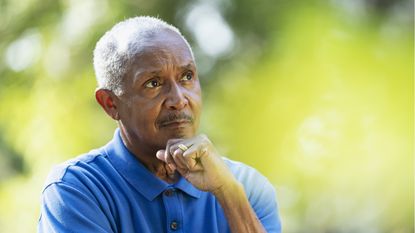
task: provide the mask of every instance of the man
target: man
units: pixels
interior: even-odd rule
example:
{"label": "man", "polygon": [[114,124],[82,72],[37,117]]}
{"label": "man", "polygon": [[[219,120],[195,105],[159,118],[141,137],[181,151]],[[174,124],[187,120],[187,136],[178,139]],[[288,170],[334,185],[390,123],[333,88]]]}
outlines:
{"label": "man", "polygon": [[117,122],[119,127],[116,131],[113,140],[106,145],[54,168],[49,176],[42,194],[42,205],[38,232],[176,232],[199,233],[231,232],[235,233],[252,232],[281,232],[274,190],[268,180],[252,168],[240,163],[221,157],[206,136],[197,134],[202,103],[200,86],[193,54],[188,43],[176,28],[158,19],[149,17],[136,17],[117,24],[100,39],[94,51],[94,65],[98,86],[95,95],[97,101],[109,116]]}

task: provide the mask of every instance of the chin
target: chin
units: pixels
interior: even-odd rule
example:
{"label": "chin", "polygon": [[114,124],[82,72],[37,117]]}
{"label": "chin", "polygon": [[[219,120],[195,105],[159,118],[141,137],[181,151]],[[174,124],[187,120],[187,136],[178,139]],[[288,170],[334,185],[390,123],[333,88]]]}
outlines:
{"label": "chin", "polygon": [[180,138],[184,139],[191,138],[195,135],[193,131],[187,130],[176,130],[170,133],[171,138]]}
{"label": "chin", "polygon": [[195,131],[193,128],[189,127],[178,127],[176,128],[167,128],[163,130],[164,135],[166,135],[166,140],[171,139],[184,139],[191,138],[195,136]]}

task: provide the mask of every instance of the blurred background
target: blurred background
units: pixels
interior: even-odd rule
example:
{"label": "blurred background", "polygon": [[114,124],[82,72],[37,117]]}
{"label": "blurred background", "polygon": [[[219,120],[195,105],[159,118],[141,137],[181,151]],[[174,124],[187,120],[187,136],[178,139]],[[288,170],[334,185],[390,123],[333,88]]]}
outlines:
{"label": "blurred background", "polygon": [[204,107],[201,131],[207,134],[223,154],[251,165],[267,176],[276,187],[284,233],[308,232],[401,233],[414,232],[414,180],[413,175],[414,123],[413,83],[414,71],[414,6],[411,0],[289,0],[198,0],[194,1],[140,0],[18,0],[0,0],[0,232],[35,232],[39,213],[39,203],[43,182],[52,166],[105,143],[111,138],[116,124],[105,115],[94,99],[95,80],[92,64],[92,52],[97,40],[115,23],[126,18],[139,15],[157,16],[179,27],[188,39],[194,50],[203,87]]}

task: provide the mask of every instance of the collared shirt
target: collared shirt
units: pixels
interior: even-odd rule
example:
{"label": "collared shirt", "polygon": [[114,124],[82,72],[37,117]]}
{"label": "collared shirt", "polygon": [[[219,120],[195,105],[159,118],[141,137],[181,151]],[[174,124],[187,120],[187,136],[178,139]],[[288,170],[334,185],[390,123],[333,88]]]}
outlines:
{"label": "collared shirt", "polygon": [[[231,232],[222,208],[212,193],[200,191],[182,177],[175,184],[170,184],[158,178],[147,169],[124,145],[117,128],[113,139],[106,146],[83,155],[55,167],[49,175],[42,194],[41,214],[38,225],[38,232],[57,232],[61,233],[72,232],[82,233],[86,232],[151,233],[175,232],[188,233],[208,233]],[[238,181],[242,183],[249,201],[259,219],[267,231],[276,233],[281,231],[274,189],[265,177],[249,166],[224,158],[224,160]]]}

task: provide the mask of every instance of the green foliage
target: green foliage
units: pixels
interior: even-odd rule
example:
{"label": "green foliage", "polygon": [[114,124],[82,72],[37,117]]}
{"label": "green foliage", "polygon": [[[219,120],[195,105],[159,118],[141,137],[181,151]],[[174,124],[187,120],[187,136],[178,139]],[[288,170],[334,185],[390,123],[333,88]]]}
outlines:
{"label": "green foliage", "polygon": [[413,210],[413,31],[413,7],[411,1],[270,1],[211,1],[231,27],[235,36],[231,50],[219,56],[210,56],[203,51],[186,19],[189,12],[204,1],[99,1],[95,0],[39,1],[34,0],[14,1],[0,1],[0,57],[0,164],[0,228],[2,232],[34,232],[39,214],[39,199],[43,183],[51,166],[102,145],[110,139],[116,126],[96,104],[93,96],[95,84],[92,62],[92,50],[98,38],[116,22],[128,17],[146,14],[157,15],[182,29],[195,49],[204,89],[204,110],[201,131],[206,132],[223,154],[251,165],[266,175],[276,187],[282,216],[284,232],[412,232],[414,215]]}

